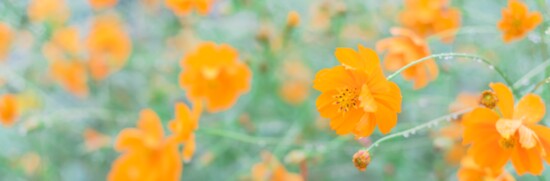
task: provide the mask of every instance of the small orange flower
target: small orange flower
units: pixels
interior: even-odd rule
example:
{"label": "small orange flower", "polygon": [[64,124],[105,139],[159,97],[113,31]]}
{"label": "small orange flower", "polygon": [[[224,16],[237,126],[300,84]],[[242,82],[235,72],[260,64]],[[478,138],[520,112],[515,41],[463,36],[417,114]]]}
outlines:
{"label": "small orange flower", "polygon": [[502,9],[502,20],[498,23],[498,27],[503,33],[503,40],[506,42],[510,42],[514,40],[522,39],[529,32],[536,28],[543,20],[542,16],[540,12],[529,12],[527,6],[522,2],[515,0],[509,0],[507,9]]}
{"label": "small orange flower", "polygon": [[[403,11],[400,15],[400,20],[403,26],[412,30],[420,36],[424,37],[447,31],[457,30],[460,27],[461,15],[460,11],[456,8],[449,7],[449,0],[405,0],[405,7]],[[446,42],[452,42],[455,36],[446,36],[441,38]]]}
{"label": "small orange flower", "polygon": [[300,175],[293,173],[287,171],[284,166],[277,159],[277,158],[270,153],[265,150],[262,154],[262,162],[255,164],[252,168],[252,180],[255,181],[301,181],[304,179]]}
{"label": "small orange flower", "polygon": [[462,181],[484,181],[488,180],[493,181],[515,181],[514,177],[503,169],[501,171],[497,172],[493,172],[489,169],[485,169],[476,164],[471,156],[465,156],[461,161],[461,166],[459,170],[457,175],[459,180]]}
{"label": "small orange flower", "polygon": [[87,39],[87,46],[90,58],[89,63],[90,69],[92,76],[95,80],[103,80],[110,74],[119,70],[124,66],[130,55],[132,47],[130,38],[124,29],[117,17],[109,16],[104,16],[96,19],[92,25],[92,29]]}
{"label": "small orange flower", "polygon": [[60,25],[64,23],[68,20],[70,15],[70,11],[64,0],[32,0],[29,5],[27,11],[29,17],[31,21],[36,22],[50,22],[56,25]]}
{"label": "small orange flower", "polygon": [[[427,43],[420,37],[410,30],[399,28],[392,28],[391,33],[395,36],[378,41],[375,48],[380,52],[389,51],[384,59],[384,68],[390,71],[395,71],[414,61],[430,55],[431,54]],[[404,80],[414,81],[414,89],[419,89],[425,87],[429,82],[434,80],[437,78],[439,71],[437,65],[433,59],[431,59],[415,65],[402,72]]]}
{"label": "small orange flower", "polygon": [[192,10],[193,8],[197,10],[199,14],[204,15],[205,15],[209,12],[213,5],[214,1],[215,0],[165,0],[165,3],[168,8],[172,10],[175,14],[180,15],[185,15],[189,14]]}
{"label": "small orange flower", "polygon": [[291,11],[288,13],[287,20],[287,26],[291,27],[295,27],[299,25],[300,21],[300,15],[295,11]]}
{"label": "small orange flower", "polygon": [[11,94],[5,94],[0,97],[0,122],[5,126],[9,126],[13,125],[16,120],[17,116],[18,118],[19,110],[18,103],[15,96]]}
{"label": "small orange flower", "polygon": [[8,24],[1,22],[0,23],[0,61],[4,61],[7,56],[10,50],[11,45],[13,40],[14,40],[14,33],[10,26]]}
{"label": "small orange flower", "polygon": [[99,149],[105,147],[110,144],[111,140],[112,139],[108,136],[101,133],[96,130],[91,128],[86,128],[83,134],[85,146],[87,151],[91,152]]}
{"label": "small orange flower", "polygon": [[180,180],[182,168],[183,168],[180,155],[178,149],[178,145],[173,137],[165,137],[161,121],[155,112],[149,109],[141,111],[139,120],[136,128],[127,128],[121,131],[115,144],[115,149],[123,154],[115,160],[108,176],[108,180],[113,181],[118,181],[127,180],[131,181],[148,180]]}
{"label": "small orange flower", "polygon": [[357,137],[364,137],[369,136],[377,125],[383,134],[389,133],[393,127],[397,124],[397,113],[401,113],[401,103],[402,99],[399,87],[394,83],[387,80],[384,76],[380,66],[378,57],[374,51],[359,45],[359,52],[349,48],[337,48],[335,54],[336,58],[342,64],[329,69],[324,69],[318,72],[315,78],[313,87],[321,92],[316,102],[316,106],[322,117],[331,119],[330,126],[337,134],[342,135],[352,133]]}
{"label": "small orange flower", "polygon": [[194,153],[195,147],[194,131],[198,128],[198,122],[200,118],[200,115],[202,111],[202,106],[200,101],[196,101],[192,112],[184,103],[177,103],[175,110],[175,119],[170,122],[169,125],[170,130],[173,132],[177,141],[185,144],[183,152],[183,158],[186,162],[190,161]]}
{"label": "small orange flower", "polygon": [[183,89],[187,91],[187,96],[192,100],[206,101],[206,107],[209,112],[216,112],[228,109],[235,103],[240,95],[248,91],[250,87],[251,72],[247,65],[238,60],[238,52],[232,47],[226,44],[217,45],[211,42],[201,43],[195,51],[188,54],[181,60],[181,65],[183,70],[180,76],[180,84]]}
{"label": "small orange flower", "polygon": [[528,94],[523,97],[514,108],[514,98],[511,90],[502,83],[492,83],[490,86],[498,97],[497,109],[493,110],[484,107],[480,107],[465,115],[463,119],[464,130],[463,139],[464,144],[472,144],[469,151],[478,165],[489,168],[494,172],[501,170],[506,163],[511,160],[518,174],[522,175],[528,172],[536,175],[540,175],[544,169],[542,159],[550,160],[550,155],[545,151],[550,150],[550,128],[537,124],[544,116],[545,112],[545,106],[543,101],[538,95],[532,94]]}
{"label": "small orange flower", "polygon": [[66,89],[75,95],[82,98],[88,96],[87,74],[86,67],[82,62],[76,61],[70,61],[59,60],[55,61],[52,61],[50,70],[53,77],[56,80]]}
{"label": "small orange flower", "polygon": [[303,102],[308,97],[309,93],[311,78],[311,71],[304,64],[299,61],[292,60],[290,61],[286,61],[283,65],[283,73],[282,77],[283,83],[279,91],[279,93],[283,99],[285,101],[290,104],[297,105]]}
{"label": "small orange flower", "polygon": [[118,0],[89,0],[90,5],[96,10],[110,8],[116,5]]}

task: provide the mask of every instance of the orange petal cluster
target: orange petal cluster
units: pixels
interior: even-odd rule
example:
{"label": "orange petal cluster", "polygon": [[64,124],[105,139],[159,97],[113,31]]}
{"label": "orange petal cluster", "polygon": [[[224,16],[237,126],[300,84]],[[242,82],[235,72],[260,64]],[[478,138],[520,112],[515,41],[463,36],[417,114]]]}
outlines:
{"label": "orange petal cluster", "polygon": [[4,126],[8,126],[8,127],[14,124],[19,114],[19,108],[17,100],[15,96],[11,94],[5,94],[0,97],[0,121]]}
{"label": "orange petal cluster", "polygon": [[0,61],[4,61],[7,56],[11,47],[11,45],[14,39],[14,33],[12,29],[8,24],[1,22],[0,23]]}
{"label": "orange petal cluster", "polygon": [[384,77],[377,54],[372,50],[359,45],[358,52],[351,48],[337,48],[335,53],[336,57],[341,64],[332,68],[323,69],[318,72],[315,78],[313,87],[321,93],[316,102],[316,107],[322,117],[331,119],[330,126],[337,134],[342,135],[352,133],[357,137],[365,137],[372,134],[377,124],[381,132],[385,134],[390,132],[393,127],[397,124],[397,114],[401,112],[401,103],[402,99],[399,87],[394,83],[389,81]]}
{"label": "orange petal cluster", "polygon": [[514,0],[509,0],[507,8],[502,10],[502,18],[500,22],[498,22],[498,27],[503,33],[503,40],[506,42],[510,42],[514,40],[519,40],[526,36],[526,34],[536,28],[543,20],[541,12],[529,12],[526,4],[520,1]]}
{"label": "orange petal cluster", "polygon": [[104,9],[114,7],[117,3],[118,0],[89,0],[89,2],[92,8],[96,10]]}
{"label": "orange petal cluster", "polygon": [[175,119],[169,123],[169,128],[174,134],[177,141],[184,144],[185,146],[182,152],[183,158],[184,161],[189,162],[191,159],[195,151],[195,139],[194,132],[198,127],[201,111],[202,113],[202,103],[197,100],[192,111],[191,111],[187,105],[183,103],[177,103],[175,109]]}
{"label": "orange petal cluster", "polygon": [[253,181],[301,181],[304,179],[300,175],[293,173],[287,171],[283,164],[280,163],[275,156],[270,153],[265,151],[266,152],[262,152],[262,161],[256,164],[252,168],[252,174],[251,176]]}
{"label": "orange petal cluster", "polygon": [[[448,31],[453,31],[458,29],[461,23],[461,14],[458,9],[449,6],[449,0],[405,0],[405,5],[404,9],[399,16],[399,20],[404,27],[412,30],[421,36],[424,37]],[[455,36],[445,36],[440,37],[446,42],[452,42]]]}
{"label": "orange petal cluster", "polygon": [[[414,61],[430,55],[430,51],[428,45],[423,38],[414,33],[413,31],[401,28],[392,28],[391,31],[393,37],[388,38],[378,41],[375,48],[380,52],[387,51],[387,55],[384,59],[384,68],[390,71],[396,71],[401,68]],[[402,76],[406,80],[414,82],[414,89],[419,89],[425,87],[429,82],[434,80],[438,77],[439,71],[437,65],[433,59],[430,59],[409,68],[402,72]]]}
{"label": "orange petal cluster", "polygon": [[213,5],[214,1],[215,0],[165,0],[165,2],[166,6],[176,14],[179,15],[186,15],[190,13],[195,8],[200,15],[205,15],[209,12]]}
{"label": "orange petal cluster", "polygon": [[475,181],[479,180],[502,181],[515,181],[514,177],[509,173],[503,169],[499,172],[496,173],[491,171],[490,169],[485,169],[476,164],[474,160],[471,156],[465,156],[461,161],[461,166],[459,170],[458,171],[458,179],[462,181]]}
{"label": "orange petal cluster", "polygon": [[27,12],[29,19],[33,22],[48,22],[54,25],[61,25],[69,19],[70,15],[70,11],[65,1],[66,0],[32,0],[28,6]]}

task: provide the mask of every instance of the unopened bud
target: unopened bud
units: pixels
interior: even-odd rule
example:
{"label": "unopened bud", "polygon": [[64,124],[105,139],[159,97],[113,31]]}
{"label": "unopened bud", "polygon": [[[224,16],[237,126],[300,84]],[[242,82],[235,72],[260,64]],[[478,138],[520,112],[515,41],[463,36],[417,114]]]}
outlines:
{"label": "unopened bud", "polygon": [[365,150],[360,150],[354,154],[352,161],[356,168],[361,171],[365,171],[368,165],[370,164],[371,158],[370,154]]}

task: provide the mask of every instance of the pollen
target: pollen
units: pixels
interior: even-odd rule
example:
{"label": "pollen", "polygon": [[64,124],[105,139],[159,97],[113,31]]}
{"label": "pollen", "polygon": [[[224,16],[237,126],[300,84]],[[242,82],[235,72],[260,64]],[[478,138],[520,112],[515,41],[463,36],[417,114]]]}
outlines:
{"label": "pollen", "polygon": [[483,92],[479,101],[479,104],[484,106],[490,109],[492,109],[497,105],[498,101],[498,99],[496,95],[493,91],[489,90],[487,90]]}
{"label": "pollen", "polygon": [[346,88],[338,91],[339,92],[333,96],[335,100],[334,104],[338,105],[339,109],[337,110],[340,112],[347,112],[351,109],[354,108],[358,108],[359,104],[359,93],[360,93],[358,88]]}
{"label": "pollen", "polygon": [[515,147],[517,140],[518,139],[514,136],[513,136],[509,138],[502,138],[499,140],[499,144],[502,148],[507,149],[511,149]]}

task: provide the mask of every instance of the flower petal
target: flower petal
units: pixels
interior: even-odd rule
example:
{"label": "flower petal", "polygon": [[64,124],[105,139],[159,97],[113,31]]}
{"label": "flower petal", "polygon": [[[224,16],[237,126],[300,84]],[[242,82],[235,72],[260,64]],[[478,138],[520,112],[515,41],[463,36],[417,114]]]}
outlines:
{"label": "flower petal", "polygon": [[543,101],[538,95],[532,94],[528,94],[522,98],[518,103],[515,110],[513,115],[515,120],[516,119],[521,119],[526,124],[534,124],[540,121],[544,117],[545,113],[545,106]]}
{"label": "flower petal", "polygon": [[497,96],[498,100],[497,106],[500,110],[503,115],[504,118],[512,118],[513,114],[514,103],[514,99],[512,91],[505,84],[501,83],[491,83],[490,86],[495,92]]}

